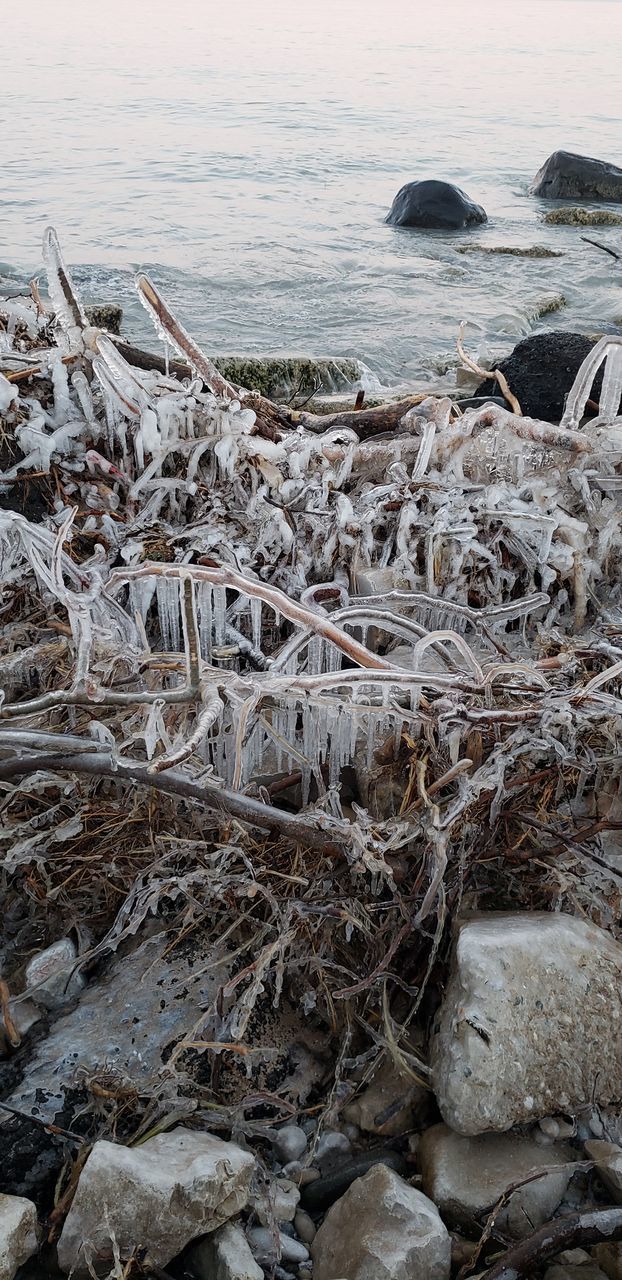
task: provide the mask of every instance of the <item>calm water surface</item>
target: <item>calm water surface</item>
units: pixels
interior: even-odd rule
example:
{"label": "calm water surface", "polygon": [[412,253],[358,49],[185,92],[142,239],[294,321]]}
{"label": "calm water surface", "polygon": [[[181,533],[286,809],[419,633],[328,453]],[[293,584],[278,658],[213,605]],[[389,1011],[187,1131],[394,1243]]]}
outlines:
{"label": "calm water surface", "polygon": [[[41,233],[48,221],[56,225],[83,291],[92,298],[121,298],[128,309],[128,328],[143,338],[149,323],[132,296],[132,273],[146,267],[165,289],[189,327],[210,351],[304,352],[359,355],[386,382],[417,379],[452,352],[457,325],[466,316],[475,323],[470,344],[504,349],[533,328],[543,297],[562,293],[567,306],[552,319],[558,327],[600,328],[622,319],[622,266],[582,242],[575,229],[543,227],[541,203],[526,196],[527,185],[546,156],[558,146],[622,162],[620,65],[622,0],[393,0],[233,1],[197,0],[28,0],[3,7],[0,49],[0,276],[39,270]],[[393,196],[404,180],[434,176],[456,181],[488,209],[489,226],[462,234],[394,230],[382,223]],[[544,262],[456,253],[467,238],[486,244],[542,244],[564,249],[565,257]],[[622,250],[622,232],[614,228],[592,233]]]}

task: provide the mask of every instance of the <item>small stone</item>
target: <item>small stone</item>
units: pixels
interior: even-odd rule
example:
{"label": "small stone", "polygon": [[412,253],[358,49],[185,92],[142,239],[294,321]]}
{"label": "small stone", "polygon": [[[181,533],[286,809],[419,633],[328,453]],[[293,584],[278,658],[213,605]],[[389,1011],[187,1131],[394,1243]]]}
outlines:
{"label": "small stone", "polygon": [[300,1199],[300,1191],[294,1182],[284,1178],[279,1178],[267,1184],[262,1185],[258,1190],[251,1192],[249,1204],[263,1226],[269,1226],[273,1223],[292,1222]]}
{"label": "small stone", "polygon": [[91,326],[103,329],[112,334],[119,335],[123,317],[123,309],[121,305],[116,303],[89,304],[85,309],[87,318]]}
{"label": "small stone", "polygon": [[299,1126],[291,1125],[286,1125],[276,1131],[272,1139],[273,1150],[278,1159],[284,1164],[299,1159],[307,1149],[307,1138],[304,1132]]}
{"label": "small stone", "polygon": [[514,1238],[523,1238],[550,1219],[561,1201],[572,1174],[571,1152],[558,1147],[548,1148],[545,1155],[532,1139],[507,1134],[462,1137],[443,1125],[436,1125],[423,1135],[419,1150],[419,1164],[423,1177],[423,1191],[436,1205],[449,1226],[475,1227],[480,1216],[490,1210],[509,1186],[553,1165],[560,1167],[516,1189],[496,1220],[501,1231]]}
{"label": "small stone", "polygon": [[443,1120],[458,1133],[472,1136],[491,1130],[503,1131],[559,1112],[568,1113],[592,1103],[608,1104],[622,1096],[622,948],[609,934],[587,920],[561,914],[533,913],[488,913],[464,921],[458,930],[451,973],[435,1028],[431,1049],[432,1081]]}
{"label": "small stone", "polygon": [[336,1280],[339,1276],[352,1280],[411,1280],[414,1276],[432,1280],[449,1280],[452,1244],[449,1235],[434,1204],[424,1195],[411,1187],[392,1170],[383,1165],[376,1165],[363,1177],[355,1181],[346,1193],[328,1212],[311,1247],[314,1264],[314,1280]]}
{"label": "small stone", "polygon": [[321,1176],[320,1170],[313,1166],[310,1166],[301,1170],[298,1182],[300,1187],[303,1188],[318,1180]]}
{"label": "small stone", "polygon": [[330,1131],[323,1134],[318,1143],[314,1155],[314,1159],[322,1172],[331,1168],[343,1157],[351,1154],[351,1142],[344,1133],[337,1131]]}
{"label": "small stone", "polygon": [[590,1140],[585,1143],[585,1151],[587,1158],[594,1161],[596,1170],[602,1181],[611,1193],[616,1203],[622,1203],[622,1147],[610,1142],[595,1140]]}
{"label": "small stone", "polygon": [[303,1171],[303,1164],[297,1160],[296,1161],[292,1161],[282,1167],[281,1171],[284,1177],[294,1180],[299,1184],[300,1177]]}
{"label": "small stone", "polygon": [[113,1260],[113,1239],[125,1259],[137,1248],[148,1247],[151,1260],[162,1268],[192,1240],[213,1231],[246,1206],[255,1162],[253,1156],[232,1142],[182,1128],[159,1135],[132,1149],[103,1140],[94,1145],[80,1176],[77,1190],[58,1244],[58,1260],[61,1271],[87,1274],[90,1265]]}
{"label": "small stone", "polygon": [[255,1260],[243,1230],[239,1224],[227,1223],[193,1247],[188,1255],[188,1261],[198,1280],[264,1280],[264,1273]]}
{"label": "small stone", "polygon": [[382,1062],[372,1077],[368,1085],[355,1100],[344,1109],[344,1117],[364,1131],[389,1137],[399,1135],[414,1125],[417,1113],[426,1113],[434,1101],[431,1092],[396,1067],[392,1061]]}
{"label": "small stone", "polygon": [[556,1262],[544,1272],[544,1280],[607,1280],[607,1276],[595,1261],[590,1260],[586,1263],[576,1264]]}
{"label": "small stone", "polygon": [[37,1250],[37,1213],[34,1204],[25,1198],[0,1193],[0,1280],[12,1280],[18,1270]]}
{"label": "small stone", "polygon": [[248,1233],[248,1242],[257,1261],[264,1264],[273,1262],[275,1257],[275,1242],[279,1245],[282,1261],[299,1263],[309,1260],[309,1252],[303,1244],[297,1240],[289,1237],[282,1232],[278,1231],[274,1233],[266,1227],[252,1227]]}
{"label": "small stone", "polygon": [[294,1218],[294,1227],[299,1238],[307,1245],[311,1244],[315,1237],[317,1230],[316,1226],[309,1214],[302,1209],[298,1209]]}
{"label": "small stone", "polygon": [[77,957],[77,948],[70,938],[62,938],[32,958],[26,967],[25,980],[26,991],[34,1003],[48,1010],[54,1010],[62,1007],[76,999],[85,986],[85,979],[79,971],[73,972]]}

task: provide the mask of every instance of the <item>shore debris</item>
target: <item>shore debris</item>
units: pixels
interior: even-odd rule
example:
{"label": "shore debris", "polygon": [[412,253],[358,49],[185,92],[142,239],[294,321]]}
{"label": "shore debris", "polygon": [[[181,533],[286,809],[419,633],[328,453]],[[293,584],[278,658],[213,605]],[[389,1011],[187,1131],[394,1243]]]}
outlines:
{"label": "shore debris", "polygon": [[[622,417],[622,338],[602,337],[581,356],[554,421],[536,414],[506,372],[519,413],[493,400],[463,408],[449,396],[423,395],[323,416],[239,386],[198,349],[152,281],[140,274],[135,285],[163,347],[152,368],[131,362],[132,345],[89,323],[51,228],[44,241],[50,304],[39,294],[0,301],[0,888],[4,920],[0,969],[0,1157],[8,1190],[30,1194],[67,1270],[87,1242],[117,1278],[168,1266],[191,1241],[231,1220],[268,1274],[326,1277],[324,1242],[352,1204],[368,1205],[348,1280],[367,1257],[386,1254],[386,1276],[447,1280],[451,1243],[436,1208],[405,1181],[417,1167],[418,1135],[442,1115],[468,1133],[541,1119],[560,1138],[571,1107],[586,1108],[585,1136],[594,1102],[619,1099],[619,1053],[604,1017],[618,1011],[612,982],[622,895],[615,859],[619,852],[622,643]],[[472,1000],[476,1026],[449,1026],[456,976],[438,1013],[447,974],[462,972],[466,929],[494,931],[499,911],[519,921],[487,961],[510,949],[514,974],[529,959],[529,1002],[508,1006],[511,971]],[[200,1146],[231,1148],[206,1192],[195,1167]],[[565,948],[581,956],[593,995],[561,967]],[[508,1242],[480,1221],[482,1257]],[[489,1018],[492,1008],[517,1047],[510,1060]],[[403,1212],[414,1228],[401,1237],[386,1223]],[[132,1199],[149,1164],[151,1182],[141,1207]],[[449,1078],[467,1051],[473,1077]],[[517,1071],[541,1073],[520,1095]],[[563,1040],[581,1079],[559,1060]],[[452,922],[458,921],[458,960],[452,963]],[[549,1085],[538,1084],[550,1057]]]}

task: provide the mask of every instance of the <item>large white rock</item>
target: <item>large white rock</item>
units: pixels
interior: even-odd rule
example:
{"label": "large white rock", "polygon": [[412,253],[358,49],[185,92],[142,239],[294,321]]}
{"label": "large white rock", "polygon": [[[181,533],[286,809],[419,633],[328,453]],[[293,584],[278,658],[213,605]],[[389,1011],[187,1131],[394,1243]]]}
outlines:
{"label": "large white rock", "polygon": [[329,1210],[311,1246],[315,1280],[412,1280],[449,1280],[452,1244],[449,1235],[434,1204],[387,1166],[378,1164],[350,1185],[347,1191]]}
{"label": "large white rock", "polygon": [[188,1260],[195,1275],[202,1280],[264,1280],[264,1273],[255,1260],[243,1230],[239,1224],[227,1223],[214,1233],[203,1240],[192,1249]]}
{"label": "large white rock", "polygon": [[58,1260],[62,1271],[88,1272],[90,1259],[95,1267],[113,1258],[113,1239],[125,1259],[135,1248],[146,1247],[153,1262],[162,1268],[192,1240],[215,1230],[246,1206],[255,1158],[236,1145],[206,1134],[179,1128],[170,1133],[159,1135],[132,1149],[104,1141],[96,1143],[81,1173],[77,1191],[58,1244]]}
{"label": "large white rock", "polygon": [[525,1237],[551,1217],[561,1201],[573,1171],[571,1151],[560,1146],[542,1147],[531,1139],[515,1135],[489,1134],[470,1138],[458,1135],[444,1125],[436,1125],[424,1133],[417,1150],[417,1157],[423,1178],[422,1189],[436,1205],[448,1226],[472,1227],[476,1219],[491,1209],[510,1186],[546,1169],[551,1170],[531,1182],[524,1183],[513,1192],[507,1205],[496,1218],[497,1225],[504,1233],[516,1238]]}
{"label": "large white rock", "polygon": [[12,1280],[17,1271],[37,1250],[37,1214],[34,1204],[26,1198],[0,1194],[0,1280]]}
{"label": "large white rock", "polygon": [[559,1112],[570,1112],[592,1102],[605,1104],[622,1096],[622,949],[606,932],[586,921],[563,914],[494,914],[467,919],[458,929],[451,976],[437,1020],[431,1050],[432,1081],[443,1118],[456,1132],[471,1135],[491,1130],[503,1130]]}

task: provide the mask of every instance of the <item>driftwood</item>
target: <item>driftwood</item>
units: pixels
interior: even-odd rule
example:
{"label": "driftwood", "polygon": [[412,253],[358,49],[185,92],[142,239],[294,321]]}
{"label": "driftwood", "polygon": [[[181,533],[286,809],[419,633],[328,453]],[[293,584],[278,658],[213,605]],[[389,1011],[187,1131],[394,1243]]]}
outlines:
{"label": "driftwood", "polygon": [[617,1206],[580,1213],[551,1221],[510,1249],[491,1267],[479,1275],[481,1280],[529,1280],[542,1265],[564,1249],[587,1248],[600,1243],[611,1243],[622,1239],[622,1207]]}

